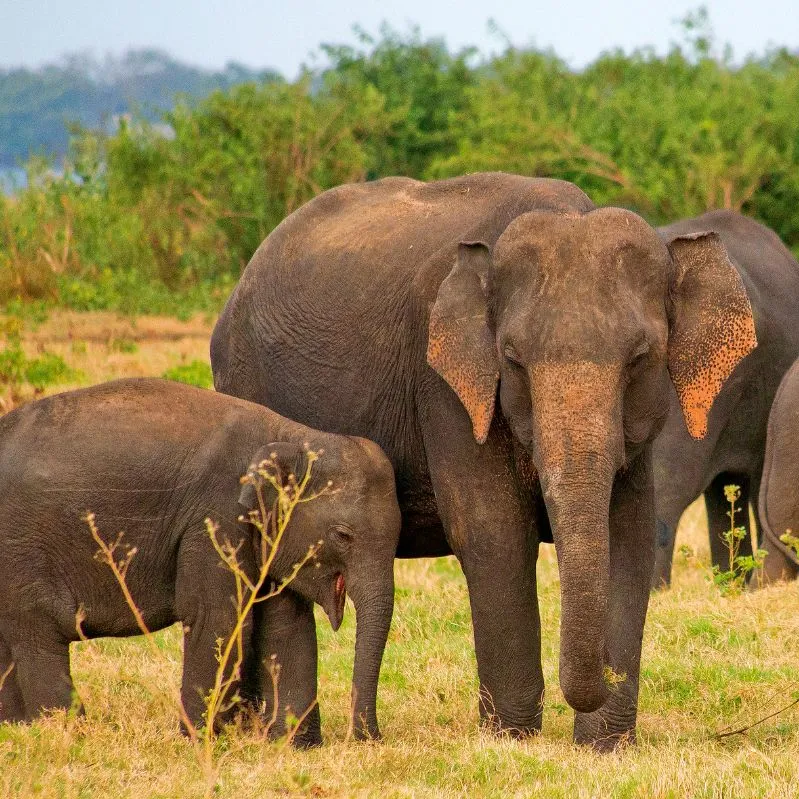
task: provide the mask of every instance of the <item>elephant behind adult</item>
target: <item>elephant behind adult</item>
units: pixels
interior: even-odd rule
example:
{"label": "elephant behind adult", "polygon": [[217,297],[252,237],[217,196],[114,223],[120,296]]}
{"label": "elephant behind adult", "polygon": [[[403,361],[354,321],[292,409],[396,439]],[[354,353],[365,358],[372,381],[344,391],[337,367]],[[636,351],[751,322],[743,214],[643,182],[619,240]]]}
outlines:
{"label": "elephant behind adult", "polygon": [[767,440],[759,499],[759,519],[763,535],[763,545],[767,552],[760,577],[769,582],[796,578],[799,574],[799,561],[796,550],[781,540],[782,535],[789,531],[794,537],[799,537],[799,431],[799,359],[797,359],[782,380],[772,406],[768,422]]}
{"label": "elephant behind adult", "polygon": [[[656,508],[659,524],[654,586],[670,584],[675,532],[682,513],[695,498],[703,493],[707,511],[712,563],[729,569],[727,548],[721,536],[729,526],[729,505],[724,496],[724,485],[737,484],[742,488],[739,504],[744,510],[739,519],[749,530],[748,501],[756,505],[763,465],[769,411],[781,379],[799,353],[799,264],[774,232],[749,218],[730,211],[714,211],[692,219],[686,219],[658,230],[664,240],[711,229],[718,234],[743,282],[751,302],[758,343],[757,349],[739,364],[721,390],[708,419],[708,432],[704,439],[694,440],[686,431],[676,393],[672,390],[671,410],[663,430],[653,447]],[[741,544],[740,554],[752,554],[751,539],[748,535]]]}
{"label": "elephant behind adult", "polygon": [[[666,245],[640,217],[620,209],[596,209],[584,192],[566,182],[490,173],[425,184],[400,177],[327,191],[287,219],[260,245],[212,333],[211,353],[216,389],[261,402],[319,429],[364,435],[381,444],[394,465],[403,520],[398,557],[457,555],[468,583],[479,675],[481,716],[496,728],[522,733],[540,730],[543,692],[535,566],[539,542],[554,539],[559,559],[562,598],[560,680],[566,699],[577,711],[574,739],[606,749],[634,736],[641,643],[653,566],[655,528],[650,445],[668,411],[669,366],[693,434],[702,435],[711,400],[734,364],[754,346],[752,319],[739,279],[715,236],[679,237]],[[607,668],[626,678],[612,691],[606,683]]]}

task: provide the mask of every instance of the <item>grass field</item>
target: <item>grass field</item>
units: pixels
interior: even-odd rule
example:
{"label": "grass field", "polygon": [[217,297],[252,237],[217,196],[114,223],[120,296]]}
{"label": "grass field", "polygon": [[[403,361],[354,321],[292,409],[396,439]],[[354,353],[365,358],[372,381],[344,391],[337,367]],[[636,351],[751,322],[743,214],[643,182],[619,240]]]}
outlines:
{"label": "grass field", "polygon": [[[791,709],[739,736],[713,741],[714,732],[762,717],[799,695],[799,583],[723,598],[708,580],[706,527],[698,503],[684,517],[678,537],[694,554],[677,556],[673,589],[652,597],[644,642],[638,745],[613,755],[599,756],[570,744],[572,716],[557,685],[559,590],[554,548],[544,546],[539,564],[546,694],[543,736],[521,742],[494,738],[477,728],[476,673],[465,582],[454,558],[396,563],[397,601],[381,679],[378,711],[385,740],[377,745],[346,741],[355,617],[351,606],[337,635],[320,614],[320,693],[325,747],[305,754],[234,729],[217,739],[218,775],[214,797],[309,796],[408,796],[675,797],[799,797],[799,708]],[[196,797],[209,788],[189,742],[178,733],[176,710],[170,705],[169,690],[179,684],[180,632],[175,626],[157,636],[161,657],[154,657],[142,639],[104,639],[73,645],[73,673],[87,716],[76,719],[61,713],[30,726],[0,725],[0,797]],[[27,353],[47,350],[61,354],[85,384],[122,375],[160,375],[173,367],[206,360],[211,320],[139,319],[135,324],[104,315],[56,314],[24,338]]]}

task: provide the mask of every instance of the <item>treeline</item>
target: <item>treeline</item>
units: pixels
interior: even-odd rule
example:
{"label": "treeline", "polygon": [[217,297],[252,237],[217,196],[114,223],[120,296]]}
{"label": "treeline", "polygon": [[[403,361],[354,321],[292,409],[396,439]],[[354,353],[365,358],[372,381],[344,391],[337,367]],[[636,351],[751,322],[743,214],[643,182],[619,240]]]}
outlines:
{"label": "treeline", "polygon": [[176,93],[188,98],[201,98],[216,89],[224,89],[249,81],[279,80],[280,76],[275,71],[250,69],[234,62],[216,72],[183,64],[158,49],[130,50],[121,57],[108,56],[100,60],[84,53],[66,57],[63,62],[34,69],[22,68],[0,69],[0,169],[13,167],[33,153],[59,158],[68,152],[70,124],[113,130],[119,115],[134,113],[145,119],[156,122],[163,111],[174,107]]}
{"label": "treeline", "polygon": [[657,223],[719,207],[738,209],[765,222],[799,253],[799,56],[780,49],[738,64],[711,54],[706,38],[698,37],[662,56],[646,51],[605,54],[580,72],[571,69],[553,53],[513,49],[484,61],[471,49],[452,53],[442,42],[385,30],[376,42],[365,36],[357,47],[324,46],[330,68],[294,81],[255,82],[216,92],[192,106],[181,103],[163,117],[169,133],[142,120],[122,124],[113,135],[85,129],[72,137],[64,175],[55,178],[36,160],[29,165],[30,186],[0,205],[0,297],[50,297],[76,308],[115,308],[133,312],[170,310],[178,293],[190,307],[217,307],[262,239],[289,213],[319,192],[339,183],[397,174],[430,179],[490,168],[575,181],[598,203],[624,204]]}

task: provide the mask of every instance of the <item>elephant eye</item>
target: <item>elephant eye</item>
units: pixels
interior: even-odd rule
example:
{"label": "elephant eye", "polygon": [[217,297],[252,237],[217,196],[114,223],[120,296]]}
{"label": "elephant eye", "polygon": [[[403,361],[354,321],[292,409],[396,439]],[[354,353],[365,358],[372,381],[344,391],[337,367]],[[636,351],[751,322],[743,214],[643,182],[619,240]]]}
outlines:
{"label": "elephant eye", "polygon": [[645,360],[649,353],[650,349],[649,342],[644,338],[632,351],[628,363],[628,367],[633,368],[640,366]]}
{"label": "elephant eye", "polygon": [[343,524],[339,524],[332,527],[330,531],[331,536],[335,542],[342,546],[346,547],[352,544],[354,540],[354,531],[348,526]]}
{"label": "elephant eye", "polygon": [[503,354],[506,360],[512,364],[519,367],[523,366],[521,359],[514,347],[510,344],[506,344],[503,349]]}

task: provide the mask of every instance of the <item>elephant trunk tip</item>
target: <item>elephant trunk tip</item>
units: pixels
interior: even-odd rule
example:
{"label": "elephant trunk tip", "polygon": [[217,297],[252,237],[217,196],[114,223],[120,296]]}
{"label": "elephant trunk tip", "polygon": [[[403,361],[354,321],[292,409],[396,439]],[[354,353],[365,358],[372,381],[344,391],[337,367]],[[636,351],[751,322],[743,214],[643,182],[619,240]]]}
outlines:
{"label": "elephant trunk tip", "polygon": [[605,702],[609,695],[609,689],[605,682],[602,671],[594,678],[581,677],[571,674],[567,670],[564,674],[562,670],[560,681],[562,691],[567,702],[575,711],[586,713],[598,710]]}

